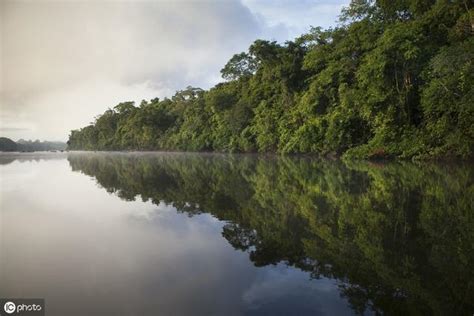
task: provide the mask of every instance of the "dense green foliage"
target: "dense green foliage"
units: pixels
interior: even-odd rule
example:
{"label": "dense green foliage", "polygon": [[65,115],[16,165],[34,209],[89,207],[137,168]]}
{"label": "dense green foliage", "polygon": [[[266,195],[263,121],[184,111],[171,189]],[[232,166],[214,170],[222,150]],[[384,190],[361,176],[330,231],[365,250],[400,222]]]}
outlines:
{"label": "dense green foliage", "polygon": [[67,146],[66,143],[60,142],[55,142],[35,140],[35,141],[19,139],[17,143],[8,138],[4,137],[0,137],[0,151],[25,151],[29,152],[36,151],[61,150],[65,150]]}
{"label": "dense green foliage", "polygon": [[91,125],[71,132],[69,139],[69,149],[98,150],[164,150],[343,154],[350,157],[368,158],[385,157],[473,157],[474,142],[474,3],[467,0],[354,0],[342,12],[340,25],[332,29],[313,28],[310,32],[284,44],[261,40],[255,41],[246,52],[234,55],[221,71],[225,81],[207,91],[190,87],[177,93],[171,99],[143,101],[137,108],[132,102],[122,103],[104,113]]}
{"label": "dense green foliage", "polygon": [[222,236],[236,249],[247,252],[256,267],[283,262],[308,272],[315,278],[322,276],[338,279],[341,294],[346,297],[355,311],[362,314],[363,310],[372,310],[385,315],[469,315],[474,309],[474,212],[474,170],[472,165],[393,163],[386,164],[361,162],[346,163],[297,157],[267,157],[248,155],[165,154],[81,153],[69,155],[68,159],[73,170],[94,177],[103,188],[125,200],[143,199],[158,204],[164,202],[189,215],[208,213],[224,222]]}

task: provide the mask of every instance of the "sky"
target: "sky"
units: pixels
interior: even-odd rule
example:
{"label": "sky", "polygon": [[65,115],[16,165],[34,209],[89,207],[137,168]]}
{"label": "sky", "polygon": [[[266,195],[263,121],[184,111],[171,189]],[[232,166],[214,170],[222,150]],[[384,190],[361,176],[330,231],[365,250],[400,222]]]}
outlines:
{"label": "sky", "polygon": [[191,85],[206,89],[221,81],[220,70],[233,54],[245,51],[255,39],[264,39],[285,42],[307,32],[311,26],[331,27],[336,25],[341,8],[348,5],[349,0],[117,0],[0,0],[0,136],[19,139],[66,141],[70,131],[87,125],[99,114],[121,102],[147,100],[157,97],[170,97],[177,91]]}

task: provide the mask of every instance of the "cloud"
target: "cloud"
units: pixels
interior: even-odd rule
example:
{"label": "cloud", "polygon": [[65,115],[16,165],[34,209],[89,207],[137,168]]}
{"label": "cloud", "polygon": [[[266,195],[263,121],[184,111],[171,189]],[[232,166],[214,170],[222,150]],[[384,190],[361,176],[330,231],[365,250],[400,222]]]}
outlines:
{"label": "cloud", "polygon": [[108,78],[131,83],[151,78],[155,80],[171,80],[169,75],[192,78],[195,71],[202,72],[206,65],[214,62],[214,51],[228,52],[242,47],[243,42],[251,41],[258,26],[250,11],[236,1],[220,2],[159,2],[155,1],[123,2],[100,1],[96,2],[57,1],[7,2],[4,15],[4,71],[8,79],[4,84],[4,90],[37,91],[43,88],[54,88],[89,78],[92,73],[95,77]]}
{"label": "cloud", "polygon": [[248,7],[268,25],[269,35],[273,35],[276,40],[283,41],[296,37],[308,31],[311,26],[320,26],[324,28],[328,28],[335,25],[338,16],[343,6],[347,6],[350,0],[301,0],[297,1],[291,0],[242,0],[244,4]]}
{"label": "cloud", "polygon": [[30,130],[28,128],[14,127],[0,127],[0,132],[2,132],[7,131],[5,132],[14,131],[26,131]]}

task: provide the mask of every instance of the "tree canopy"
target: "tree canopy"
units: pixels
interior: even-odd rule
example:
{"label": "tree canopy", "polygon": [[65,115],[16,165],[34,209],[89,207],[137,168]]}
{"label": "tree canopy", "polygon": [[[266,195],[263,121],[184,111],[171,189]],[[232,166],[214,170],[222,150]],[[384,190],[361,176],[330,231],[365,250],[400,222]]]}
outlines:
{"label": "tree canopy", "polygon": [[341,154],[348,157],[365,158],[390,157],[473,157],[474,142],[474,5],[472,1],[424,0],[354,0],[342,11],[339,26],[330,29],[312,28],[310,32],[285,43],[262,40],[255,41],[247,51],[234,55],[220,72],[225,81],[208,90],[190,87],[178,92],[172,98],[145,100],[138,107],[130,102],[122,103],[102,114],[90,125],[71,132],[68,143],[70,149],[95,150],[164,150]]}

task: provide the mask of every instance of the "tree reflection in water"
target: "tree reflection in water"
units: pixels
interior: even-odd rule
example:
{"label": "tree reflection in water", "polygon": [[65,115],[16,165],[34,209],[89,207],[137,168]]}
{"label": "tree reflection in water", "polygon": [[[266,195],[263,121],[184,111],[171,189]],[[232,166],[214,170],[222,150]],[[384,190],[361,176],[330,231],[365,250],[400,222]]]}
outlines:
{"label": "tree reflection in water", "polygon": [[77,153],[67,157],[72,169],[94,177],[103,188],[125,200],[134,200],[137,196],[157,204],[162,201],[189,215],[208,213],[226,223],[221,234],[236,249],[248,252],[250,260],[258,267],[283,262],[310,273],[313,278],[329,277],[339,279],[341,295],[347,297],[354,311],[360,313],[368,309],[389,314],[471,314],[474,309],[474,167],[468,164],[428,164],[398,163],[376,164],[367,162],[353,163],[289,157],[264,157],[248,155],[164,154],[81,154]]}

